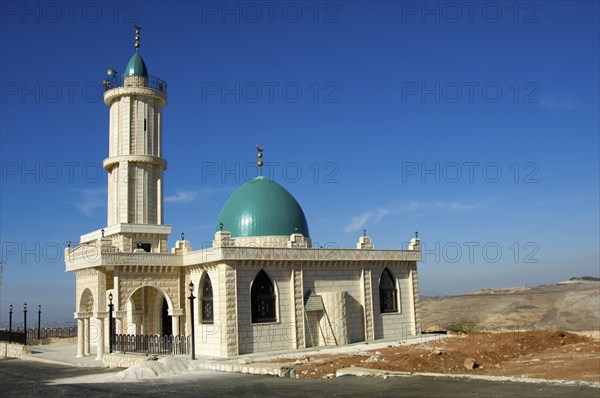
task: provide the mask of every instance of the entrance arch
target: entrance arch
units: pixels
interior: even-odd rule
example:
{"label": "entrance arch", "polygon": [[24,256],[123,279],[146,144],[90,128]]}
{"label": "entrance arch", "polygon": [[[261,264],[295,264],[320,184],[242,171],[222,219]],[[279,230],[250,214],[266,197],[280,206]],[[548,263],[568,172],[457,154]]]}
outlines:
{"label": "entrance arch", "polygon": [[127,314],[126,323],[123,327],[124,332],[128,334],[145,335],[169,335],[173,334],[173,306],[171,298],[160,288],[154,285],[144,285],[133,291],[126,301],[126,308]]}
{"label": "entrance arch", "polygon": [[94,310],[94,298],[92,293],[90,289],[86,287],[81,294],[79,303],[79,307],[78,312],[93,312]]}
{"label": "entrance arch", "polygon": [[94,312],[95,302],[93,294],[89,288],[85,288],[82,292],[79,301],[77,316],[78,328],[78,342],[77,357],[81,357],[90,355],[91,336],[90,331],[92,313]]}

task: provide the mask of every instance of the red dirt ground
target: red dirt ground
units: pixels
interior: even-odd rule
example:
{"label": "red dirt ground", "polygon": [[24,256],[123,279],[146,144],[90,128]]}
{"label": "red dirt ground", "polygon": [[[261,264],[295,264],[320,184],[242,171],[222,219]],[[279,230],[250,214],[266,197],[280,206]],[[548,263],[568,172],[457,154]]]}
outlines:
{"label": "red dirt ground", "polygon": [[[580,334],[566,332],[538,330],[537,331],[495,333],[474,333],[466,335],[454,335],[447,338],[420,344],[400,346],[392,346],[374,351],[365,351],[360,354],[346,354],[318,355],[302,358],[279,359],[275,362],[296,364],[295,371],[299,378],[321,378],[334,377],[336,369],[355,367],[408,372],[426,372],[448,374],[466,374],[539,378],[553,380],[578,380],[592,382],[600,382],[600,341]],[[476,364],[473,369],[467,369],[464,362],[468,358],[474,359]]]}

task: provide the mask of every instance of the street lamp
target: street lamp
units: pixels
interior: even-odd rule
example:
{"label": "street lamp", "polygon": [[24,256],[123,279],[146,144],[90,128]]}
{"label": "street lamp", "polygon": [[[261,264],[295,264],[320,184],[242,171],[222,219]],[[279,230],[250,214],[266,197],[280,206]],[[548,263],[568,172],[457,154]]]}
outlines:
{"label": "street lamp", "polygon": [[108,304],[109,310],[109,353],[113,353],[113,312],[114,304],[112,303],[113,297],[112,292],[110,292],[109,295],[109,306]]}
{"label": "street lamp", "polygon": [[25,340],[25,344],[24,342],[25,346],[27,342],[27,303],[25,302],[23,307],[24,319],[24,326]]}
{"label": "street lamp", "polygon": [[12,322],[13,306],[11,303],[9,306],[9,343],[12,343]]}
{"label": "street lamp", "polygon": [[190,306],[191,336],[191,359],[194,360],[195,358],[195,335],[194,312],[194,300],[195,298],[193,294],[194,289],[194,285],[192,281],[190,281],[189,285],[190,295],[188,298],[190,301]]}
{"label": "street lamp", "polygon": [[40,340],[40,336],[41,322],[41,305],[38,305],[38,328],[37,339]]}

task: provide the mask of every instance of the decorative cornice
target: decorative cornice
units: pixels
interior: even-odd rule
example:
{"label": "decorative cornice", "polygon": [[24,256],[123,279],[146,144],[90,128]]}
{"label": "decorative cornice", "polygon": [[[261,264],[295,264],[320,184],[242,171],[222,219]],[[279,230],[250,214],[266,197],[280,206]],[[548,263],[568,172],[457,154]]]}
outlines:
{"label": "decorative cornice", "polygon": [[[125,253],[121,252],[115,253],[96,253],[87,257],[81,256],[66,263],[66,271],[78,271],[84,269],[96,267],[115,266],[139,266],[142,271],[138,272],[148,272],[149,267],[173,267],[182,266],[182,255],[167,253]],[[162,270],[161,272],[172,272],[170,271]]]}
{"label": "decorative cornice", "polygon": [[115,275],[132,274],[142,273],[163,274],[172,274],[177,272],[177,268],[167,265],[125,265],[123,266],[119,266],[115,268]]}
{"label": "decorative cornice", "polygon": [[207,263],[231,262],[242,261],[269,261],[275,263],[281,262],[286,263],[318,262],[322,264],[346,264],[371,262],[369,263],[398,262],[404,261],[415,262],[421,260],[421,252],[414,250],[372,250],[350,249],[325,249],[279,248],[235,247],[214,247],[188,253],[183,256],[183,266],[189,266]]}
{"label": "decorative cornice", "polygon": [[104,169],[108,171],[117,166],[122,162],[143,163],[150,164],[162,167],[163,171],[167,169],[167,161],[163,158],[155,156],[147,155],[121,155],[117,156],[113,156],[108,158],[103,161],[103,165]]}
{"label": "decorative cornice", "polygon": [[87,269],[82,269],[75,271],[76,277],[76,279],[80,279],[92,277],[97,277],[98,273],[97,269],[93,268],[85,268]]}
{"label": "decorative cornice", "polygon": [[151,88],[140,86],[128,86],[124,87],[120,87],[108,90],[104,94],[104,101],[106,105],[110,106],[113,102],[116,99],[123,96],[134,96],[134,95],[151,97],[157,99],[161,101],[161,106],[164,107],[167,102],[167,96],[162,92]]}
{"label": "decorative cornice", "polygon": [[134,266],[117,272],[144,272],[167,273],[176,271],[171,267],[191,266],[196,272],[196,267],[204,267],[209,264],[228,263],[257,264],[265,261],[283,266],[298,263],[323,266],[350,266],[368,263],[375,265],[385,263],[416,262],[421,260],[421,252],[414,250],[372,250],[350,249],[317,249],[283,248],[229,247],[211,248],[195,251],[181,255],[170,253],[100,253],[88,258],[81,257],[67,263],[67,271],[74,271],[85,268],[104,266],[113,266],[117,267]]}

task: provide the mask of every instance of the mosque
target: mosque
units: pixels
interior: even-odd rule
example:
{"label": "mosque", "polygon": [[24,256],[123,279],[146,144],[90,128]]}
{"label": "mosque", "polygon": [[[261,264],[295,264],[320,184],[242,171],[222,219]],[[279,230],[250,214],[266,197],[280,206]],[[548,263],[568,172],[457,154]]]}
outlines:
{"label": "mosque", "polygon": [[[108,206],[106,227],[81,236],[79,244],[65,248],[66,271],[74,272],[76,281],[75,314],[78,324],[78,356],[90,356],[93,346],[98,359],[109,352],[109,339],[125,335],[148,336],[190,336],[194,330],[195,355],[226,357],[249,353],[299,349],[312,346],[339,345],[382,339],[400,339],[419,333],[419,290],[416,264],[421,258],[420,240],[416,235],[405,250],[377,250],[366,233],[359,237],[355,248],[313,248],[307,219],[299,203],[284,187],[271,179],[260,176],[241,185],[227,200],[216,220],[213,246],[196,251],[184,236],[169,251],[167,244],[172,227],[164,224],[163,177],[168,162],[162,157],[162,114],[167,102],[167,84],[151,74],[139,53],[139,30],[136,26],[135,50],[122,75],[109,68],[109,79],[104,81],[104,102],[109,108],[109,154],[102,164],[108,175]],[[263,148],[257,148],[260,168]]]}

